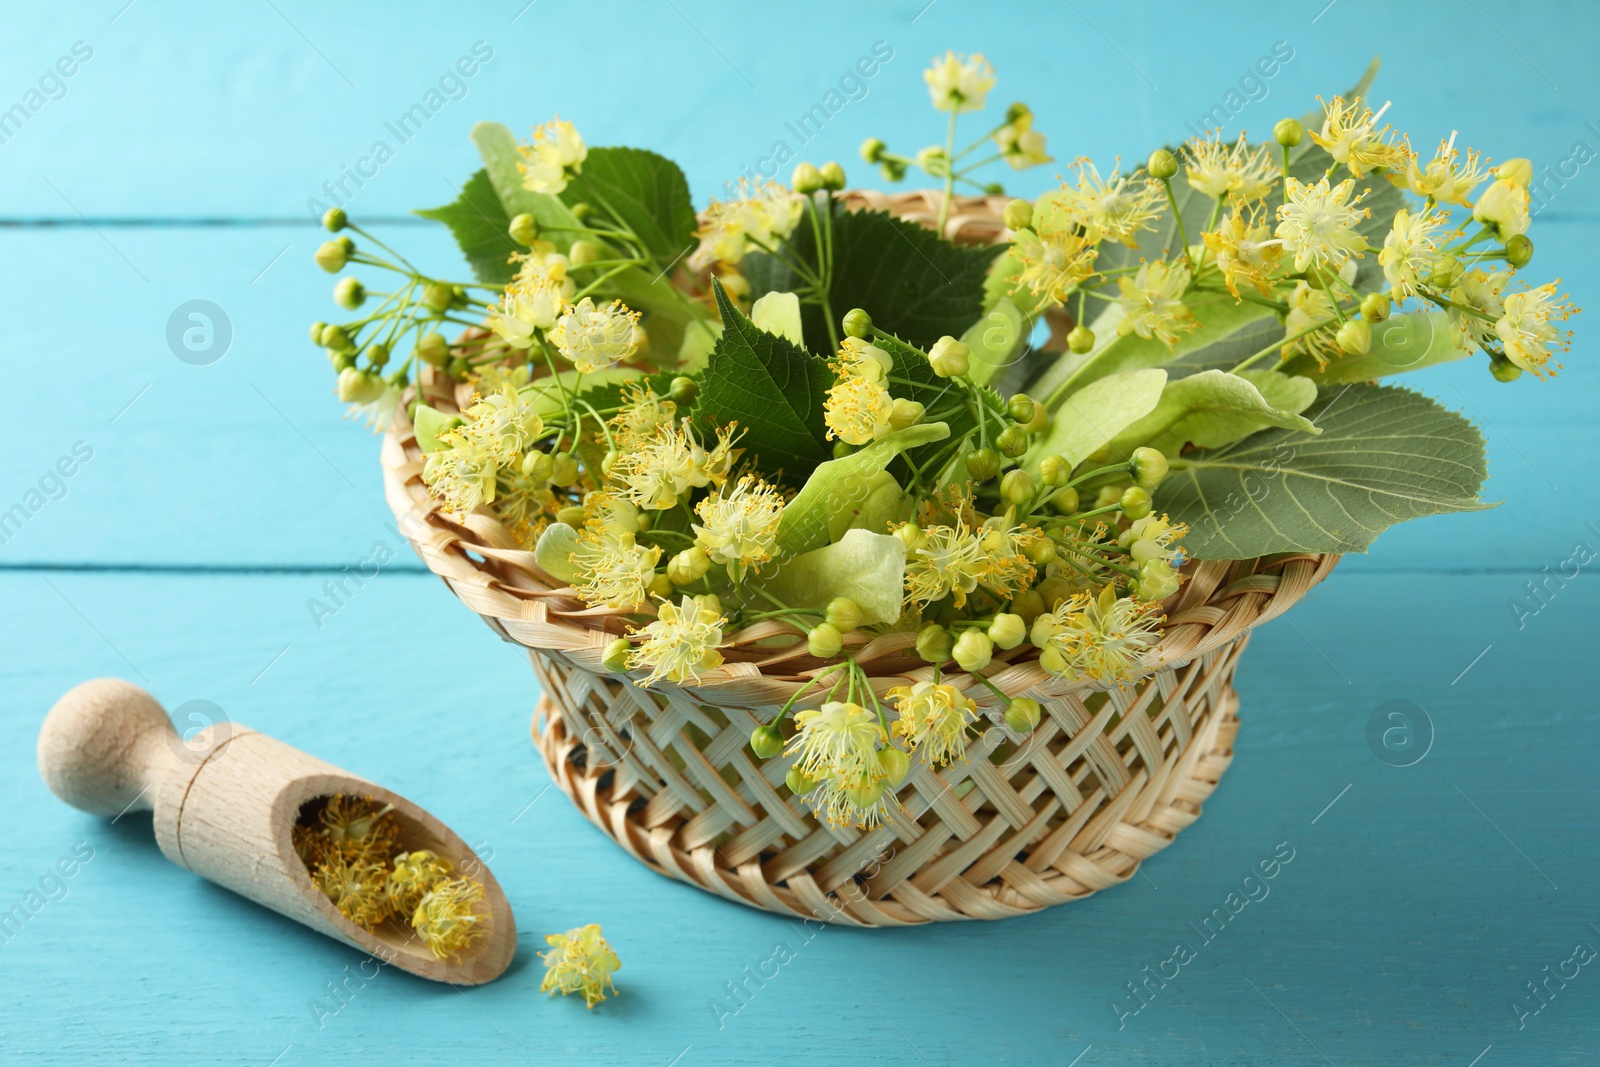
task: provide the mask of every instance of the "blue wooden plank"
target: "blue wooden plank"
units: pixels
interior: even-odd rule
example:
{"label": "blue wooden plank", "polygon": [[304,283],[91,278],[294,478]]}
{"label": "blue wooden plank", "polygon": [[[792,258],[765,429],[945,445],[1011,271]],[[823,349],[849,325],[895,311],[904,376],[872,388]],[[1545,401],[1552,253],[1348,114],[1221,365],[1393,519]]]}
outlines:
{"label": "blue wooden plank", "polygon": [[[0,910],[22,901],[56,859],[84,840],[95,857],[0,950],[0,1048],[20,1063],[136,1062],[294,1065],[343,1059],[436,1062],[439,1051],[487,1063],[564,1062],[598,1054],[631,1063],[749,1063],[753,1054],[804,1054],[818,1062],[1049,1063],[1324,1063],[1424,1064],[1509,1063],[1581,1063],[1600,1034],[1599,988],[1586,969],[1520,1029],[1512,1006],[1595,932],[1597,714],[1580,663],[1600,587],[1584,575],[1519,632],[1503,610],[1514,576],[1403,576],[1341,573],[1286,618],[1260,630],[1242,668],[1243,723],[1236,762],[1199,822],[1124,887],[1025,920],[901,931],[807,930],[654,877],[605,840],[553,789],[525,736],[535,690],[528,666],[427,577],[380,574],[318,632],[303,608],[317,581],[307,576],[8,575],[0,578],[0,598],[28,608],[3,618],[9,714],[0,719],[0,796],[12,814]],[[112,827],[64,807],[39,783],[30,758],[39,716],[70,682],[107,672],[145,681],[170,706],[193,698],[415,797],[485,849],[519,916],[522,955],[503,980],[463,995],[397,974],[381,973],[319,1028],[309,1004],[361,957],[168,866],[133,816]],[[591,1012],[538,995],[540,935],[599,920],[622,954],[621,997]],[[1382,762],[1367,738],[1372,713],[1392,700],[1410,700],[1432,724],[1432,749],[1412,767]],[[1242,878],[1284,843],[1294,856],[1262,890]],[[471,664],[452,673],[417,661],[406,633],[424,626],[435,663]],[[1259,898],[1224,925],[1206,917],[1246,888]],[[782,941],[796,956],[765,979],[749,979]],[[1196,954],[1175,976],[1167,961],[1181,940]],[[1170,977],[1145,987],[1146,967]]]}
{"label": "blue wooden plank", "polygon": [[[985,50],[1002,74],[996,93],[1034,105],[1059,157],[1140,158],[1159,142],[1182,137],[1212,107],[1238,105],[1228,125],[1263,132],[1274,120],[1350,85],[1374,52],[1390,63],[1376,92],[1397,102],[1391,117],[1426,146],[1455,128],[1497,157],[1523,155],[1557,165],[1579,138],[1600,149],[1594,122],[1596,29],[1588,6],[1577,0],[1542,6],[1544,32],[1442,1],[1410,6],[1403,20],[1382,4],[1349,0],[1313,23],[1314,5],[1239,4],[1221,19],[1107,1],[998,14],[952,2],[818,0],[800,20],[781,7],[746,7],[734,18],[708,0],[646,3],[412,5],[403,17],[376,20],[362,10],[294,0],[229,10],[225,19],[197,0],[166,5],[100,0],[91,5],[43,6],[10,12],[1,48],[8,107],[80,39],[95,55],[3,145],[0,197],[6,216],[304,217],[306,201],[386,139],[395,153],[355,197],[364,212],[398,214],[435,197],[470,164],[466,130],[484,116],[523,126],[560,111],[601,143],[644,143],[683,161],[697,190],[718,188],[785,140],[795,152],[850,162],[861,139],[874,134],[933,143],[943,133],[921,90],[918,71],[928,57],[949,48]],[[807,144],[788,131],[877,40],[894,49],[894,59]],[[386,129],[481,39],[495,54],[404,144]],[[1461,77],[1440,58],[1467,52],[1492,66],[1495,90],[1464,93]],[[1294,58],[1258,87],[1247,75],[1281,40]],[[1585,169],[1560,208],[1591,212],[1596,178]],[[635,45],[586,43],[594,26],[626,25]],[[1051,175],[1044,169],[1017,181],[1019,191],[1042,191]]]}

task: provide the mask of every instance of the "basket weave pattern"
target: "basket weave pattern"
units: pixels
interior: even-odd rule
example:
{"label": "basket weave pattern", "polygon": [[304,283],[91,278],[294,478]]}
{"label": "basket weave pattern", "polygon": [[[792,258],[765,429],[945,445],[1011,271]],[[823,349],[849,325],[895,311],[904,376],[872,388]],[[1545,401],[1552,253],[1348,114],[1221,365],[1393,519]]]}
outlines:
{"label": "basket weave pattern", "polygon": [[[987,688],[956,671],[942,675],[977,701],[981,717],[964,759],[936,771],[916,758],[887,820],[874,830],[827,826],[783,786],[788,759],[759,760],[748,747],[749,735],[825,664],[808,656],[804,643],[777,651],[756,642],[789,630],[771,621],[735,633],[724,663],[693,685],[642,688],[601,666],[603,649],[628,627],[617,613],[587,606],[544,574],[491,515],[478,513],[458,522],[442,514],[421,481],[422,457],[402,407],[385,439],[382,456],[387,501],[422,560],[503,639],[526,648],[545,694],[534,717],[533,737],[554,780],[589,819],[651,869],[744,904],[791,916],[872,927],[950,920],[1006,918],[1079,898],[1124,881],[1195,819],[1229,763],[1238,723],[1232,677],[1252,627],[1286,611],[1331,570],[1338,557],[1307,553],[1247,561],[1190,563],[1183,587],[1166,605],[1168,623],[1145,676],[1111,690],[1048,675],[1026,644],[996,657],[988,675],[1002,691],[1039,700],[1044,716],[1033,733],[1019,737],[1004,726],[1001,703]],[[933,675],[914,654],[914,633],[860,639],[850,649],[879,692]],[[999,240],[1004,197],[960,201],[945,235],[971,244]],[[861,193],[853,201],[930,224],[938,201],[929,195]],[[425,400],[443,410],[465,405],[471,390],[428,372],[418,384]]]}

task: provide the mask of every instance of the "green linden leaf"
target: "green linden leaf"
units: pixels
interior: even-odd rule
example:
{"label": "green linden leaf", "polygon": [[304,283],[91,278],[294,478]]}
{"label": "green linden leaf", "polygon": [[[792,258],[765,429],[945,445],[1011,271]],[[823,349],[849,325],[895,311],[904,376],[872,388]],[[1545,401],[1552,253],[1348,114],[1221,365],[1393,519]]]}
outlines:
{"label": "green linden leaf", "polygon": [[1287,372],[1304,375],[1324,384],[1366,381],[1464,358],[1469,352],[1455,345],[1446,313],[1436,311],[1396,315],[1372,326],[1372,344],[1367,354],[1360,356],[1345,356],[1319,369],[1314,358],[1308,355],[1297,356],[1284,367]]}
{"label": "green linden leaf", "polygon": [[[1141,445],[1157,449],[1169,457],[1179,455],[1185,445],[1193,444],[1203,448],[1219,448],[1271,426],[1316,434],[1321,431],[1301,415],[1273,407],[1250,379],[1218,370],[1209,370],[1167,382],[1157,406],[1118,435],[1111,446],[1119,455],[1127,455]],[[1305,379],[1286,379],[1281,391],[1293,390],[1298,394],[1308,387],[1311,400],[1316,396],[1316,385]],[[1290,387],[1289,381],[1304,383],[1302,387]]]}
{"label": "green linden leaf", "polygon": [[1095,381],[1068,397],[1055,412],[1048,433],[1031,448],[1023,462],[1035,472],[1043,456],[1056,454],[1063,456],[1071,467],[1075,467],[1112,440],[1125,429],[1151,412],[1160,400],[1169,375],[1157,367],[1117,373]]}
{"label": "green linden leaf", "polygon": [[1469,421],[1427,397],[1394,387],[1353,383],[1318,400],[1305,414],[1324,432],[1311,438],[1296,430],[1269,429],[1222,448],[1194,452],[1172,460],[1172,471],[1154,494],[1156,510],[1190,526],[1184,545],[1187,552],[1200,559],[1245,559],[1289,551],[1362,552],[1389,525],[1420,516],[1487,508],[1476,498],[1487,472],[1483,436]]}
{"label": "green linden leaf", "polygon": [[828,543],[834,516],[858,508],[867,510],[870,499],[882,483],[875,478],[902,452],[941,441],[950,436],[950,428],[941,422],[925,422],[893,433],[844,457],[829,460],[816,467],[798,494],[785,506],[776,535],[779,549],[785,557],[810,551]]}
{"label": "green linden leaf", "polygon": [[863,529],[849,529],[838,543],[826,545],[787,560],[761,583],[774,599],[793,608],[822,610],[834,597],[847,596],[861,608],[863,624],[894,623],[900,618],[904,595],[905,543],[893,535],[873,533]]}
{"label": "green linden leaf", "polygon": [[741,431],[739,442],[756,469],[771,481],[797,486],[833,453],[822,411],[827,392],[835,378],[826,361],[811,355],[784,338],[760,330],[733,305],[718,282],[712,282],[724,329],[708,359],[695,409],[702,423],[713,428],[735,423]]}
{"label": "green linden leaf", "polygon": [[465,184],[454,202],[437,208],[416,210],[414,214],[444,223],[449,227],[478,280],[488,284],[504,284],[512,278],[515,272],[509,258],[512,252],[521,250],[508,234],[509,219],[485,169],[480,169]]}
{"label": "green linden leaf", "polygon": [[579,173],[572,177],[560,199],[569,206],[585,202],[631,229],[640,239],[655,262],[657,270],[667,271],[693,249],[697,222],[686,178],[677,164],[649,150],[624,147],[590,148]]}
{"label": "green linden leaf", "polygon": [[[834,262],[828,297],[836,318],[858,306],[868,311],[876,327],[924,349],[944,335],[960,337],[984,311],[984,285],[990,264],[1005,246],[971,247],[954,245],[927,228],[875,211],[842,212],[834,217]],[[756,297],[771,291],[803,291],[806,285],[782,260],[764,253],[748,254],[740,266]],[[830,335],[820,304],[812,303],[803,308],[805,334],[812,349],[827,348]],[[815,262],[815,241],[811,226],[803,221],[788,240],[804,263]]]}

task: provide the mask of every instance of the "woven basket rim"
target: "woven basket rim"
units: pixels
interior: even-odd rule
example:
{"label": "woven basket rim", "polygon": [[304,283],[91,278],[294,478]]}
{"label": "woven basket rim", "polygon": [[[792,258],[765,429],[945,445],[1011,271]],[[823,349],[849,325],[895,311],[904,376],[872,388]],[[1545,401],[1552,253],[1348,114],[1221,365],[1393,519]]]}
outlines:
{"label": "woven basket rim", "polygon": [[[505,640],[601,674],[615,674],[601,663],[605,647],[628,630],[624,612],[586,606],[570,588],[560,586],[485,508],[459,521],[446,516],[422,482],[423,457],[405,408],[414,396],[446,410],[464,407],[471,390],[424,366],[385,433],[381,454],[386,498],[400,528],[426,565]],[[1205,655],[1287,610],[1330,572],[1340,556],[1313,552],[1294,552],[1238,561],[1204,560],[1187,563],[1183,587],[1164,603],[1167,619],[1161,640],[1145,659],[1135,680]],[[654,682],[652,689],[682,691],[708,703],[749,707],[780,704],[832,662],[810,658],[803,641],[783,651],[756,645],[775,636],[799,633],[792,626],[767,620],[728,635],[725,664],[702,673],[698,683]],[[915,656],[913,630],[860,638],[847,645],[880,694],[895,685],[932,676],[932,668]],[[1106,684],[1054,677],[1037,665],[1037,650],[1026,641],[1010,652],[997,651],[987,678],[1012,696],[1028,693],[1047,698],[1107,688]],[[945,233],[952,241],[992,244],[1006,232],[999,217],[1009,197],[957,197]],[[893,194],[860,189],[843,195],[851,209],[873,208],[930,226],[935,221],[939,193],[923,190]],[[943,678],[965,689],[970,679],[960,671],[946,670]],[[982,705],[993,701],[986,686],[970,693]]]}

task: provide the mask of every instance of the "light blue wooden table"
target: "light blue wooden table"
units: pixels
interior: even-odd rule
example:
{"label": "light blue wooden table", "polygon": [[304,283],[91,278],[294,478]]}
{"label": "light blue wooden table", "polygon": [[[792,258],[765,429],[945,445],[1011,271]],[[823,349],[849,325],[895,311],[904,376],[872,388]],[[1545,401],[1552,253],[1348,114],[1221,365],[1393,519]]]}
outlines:
{"label": "light blue wooden table", "polygon": [[[1000,71],[999,97],[1031,102],[1057,156],[1139,157],[1220,102],[1278,41],[1294,54],[1229,124],[1257,131],[1348,85],[1377,50],[1391,117],[1425,144],[1451,130],[1497,157],[1526,154],[1557,176],[1534,228],[1538,274],[1563,277],[1579,304],[1598,305],[1600,17],[1589,3],[1392,5],[1351,0],[1242,5],[1227,26],[1194,5],[810,2],[791,13],[693,0],[388,5],[387,25],[304,0],[218,4],[105,0],[7,9],[0,44],[0,109],[40,88],[40,107],[0,131],[0,288],[8,313],[0,363],[8,397],[0,511],[41,487],[51,498],[0,546],[1,912],[39,902],[20,930],[0,934],[0,1062],[26,1064],[634,1063],[1441,1064],[1595,1063],[1600,1057],[1600,972],[1542,984],[1584,944],[1600,949],[1600,719],[1593,680],[1595,576],[1548,580],[1547,604],[1520,624],[1510,605],[1585,544],[1600,550],[1600,390],[1591,317],[1557,383],[1496,384],[1480,361],[1424,373],[1414,383],[1485,427],[1500,509],[1395,529],[1255,641],[1242,673],[1243,725],[1235,764],[1201,820],[1124,887],[1026,920],[899,931],[805,930],[650,875],[588,825],[551,786],[526,736],[536,692],[529,668],[404,553],[319,627],[306,602],[380,542],[399,548],[381,497],[374,439],[341,422],[322,355],[305,343],[305,324],[332,311],[306,208],[480,40],[494,55],[356,193],[350,206],[433,264],[458,262],[446,235],[405,212],[447,200],[476,163],[465,133],[483,117],[522,127],[559,111],[596,143],[644,144],[682,161],[700,200],[753,164],[877,41],[895,56],[801,153],[852,164],[864,135],[933,128],[918,70],[945,47],[984,50]],[[108,824],[65,807],[45,790],[32,765],[39,718],[63,690],[99,674],[131,678],[173,707],[192,698],[418,799],[482,849],[517,910],[523,945],[504,979],[467,993],[384,972],[338,1004],[326,994],[362,957],[172,867],[154,848],[147,816]],[[624,958],[619,997],[594,1011],[538,994],[543,933],[599,921]],[[174,308],[198,298],[223,308],[233,336],[224,358],[203,367],[175,359],[165,335]],[[1194,930],[1260,860],[1293,851],[1270,890],[1207,944]],[[1431,747],[1414,765],[1368,740],[1374,713],[1403,700]],[[1185,940],[1198,956],[1141,1003],[1128,993]],[[781,941],[795,954],[774,978],[746,979]],[[92,455],[61,483],[40,479],[75,448]],[[421,633],[458,673],[418,662]],[[50,873],[77,852],[70,880]]]}

